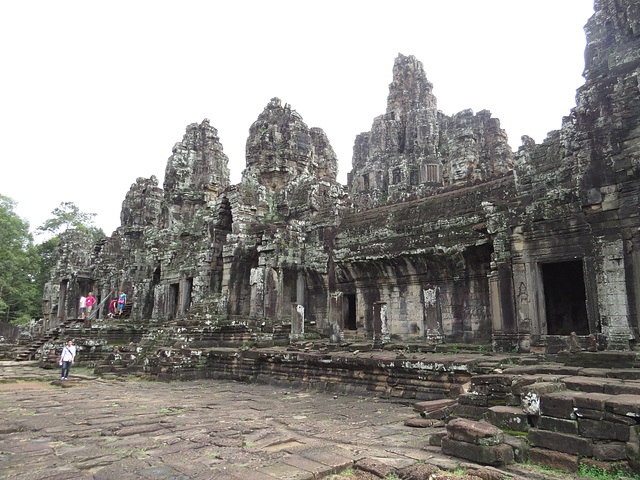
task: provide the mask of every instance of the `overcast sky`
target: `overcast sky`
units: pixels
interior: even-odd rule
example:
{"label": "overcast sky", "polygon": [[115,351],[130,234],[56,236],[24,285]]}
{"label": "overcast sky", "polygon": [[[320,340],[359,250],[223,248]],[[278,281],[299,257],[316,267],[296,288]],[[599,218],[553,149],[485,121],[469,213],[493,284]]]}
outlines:
{"label": "overcast sky", "polygon": [[35,230],[61,202],[72,201],[84,211],[98,214],[95,224],[109,234],[118,226],[122,200],[136,178],[156,175],[162,187],[166,164],[174,144],[182,139],[187,124],[210,119],[228,156],[232,183],[237,183],[245,166],[245,145],[249,128],[273,96],[295,108],[308,126],[324,129],[339,159],[339,181],[346,183],[356,134],[370,130],[374,117],[384,113],[394,60],[398,53],[415,56],[422,62],[441,111],[449,116],[463,109],[490,110],[507,132],[514,151],[525,133],[542,143],[548,131],[560,128],[562,119],[575,104],[575,91],[583,82],[585,37],[583,27],[593,12],[593,0],[404,0],[244,1],[164,0],[88,1],[17,0],[0,2],[0,118],[1,152],[0,193],[18,201],[17,213]]}

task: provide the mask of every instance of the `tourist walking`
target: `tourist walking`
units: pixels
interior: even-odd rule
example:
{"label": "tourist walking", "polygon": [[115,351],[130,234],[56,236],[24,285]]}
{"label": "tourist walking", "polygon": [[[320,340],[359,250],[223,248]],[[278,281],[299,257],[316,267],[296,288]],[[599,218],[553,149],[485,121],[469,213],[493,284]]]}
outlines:
{"label": "tourist walking", "polygon": [[68,380],[68,377],[71,366],[74,362],[77,351],[75,344],[74,346],[72,340],[68,340],[67,345],[63,349],[59,360],[59,364],[62,368],[60,381]]}
{"label": "tourist walking", "polygon": [[79,299],[79,310],[80,318],[83,319],[85,318],[86,307],[87,305],[86,300],[87,300],[85,296],[81,295]]}
{"label": "tourist walking", "polygon": [[124,306],[126,302],[126,297],[127,297],[124,291],[121,291],[121,293],[118,300],[118,315],[122,315]]}

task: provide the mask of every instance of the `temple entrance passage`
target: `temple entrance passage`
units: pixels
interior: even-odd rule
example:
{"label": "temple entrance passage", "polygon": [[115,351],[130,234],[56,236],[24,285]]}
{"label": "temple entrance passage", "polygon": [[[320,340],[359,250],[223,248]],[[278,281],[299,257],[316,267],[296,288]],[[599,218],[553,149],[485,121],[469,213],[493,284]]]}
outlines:
{"label": "temple entrance passage", "polygon": [[[59,317],[60,321],[65,320],[66,314],[66,300],[68,285],[68,280],[63,280],[60,285],[59,296]],[[74,312],[74,317],[78,316]]]}
{"label": "temple entrance passage", "polygon": [[586,335],[590,334],[586,306],[586,298],[583,265],[581,260],[541,264],[545,303],[547,327],[547,335],[568,335],[574,332],[579,335]]}
{"label": "temple entrance passage", "polygon": [[356,319],[356,294],[345,294],[343,303],[344,327],[345,330],[357,330]]}
{"label": "temple entrance passage", "polygon": [[179,283],[169,284],[169,296],[168,300],[169,302],[168,315],[170,319],[175,319],[177,315],[178,311],[179,303]]}

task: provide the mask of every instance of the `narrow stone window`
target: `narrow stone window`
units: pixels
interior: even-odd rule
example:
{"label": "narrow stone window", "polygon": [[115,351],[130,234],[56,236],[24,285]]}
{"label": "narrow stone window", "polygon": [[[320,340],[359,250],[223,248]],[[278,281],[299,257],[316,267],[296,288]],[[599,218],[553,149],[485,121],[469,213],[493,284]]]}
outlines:
{"label": "narrow stone window", "polygon": [[401,182],[401,173],[400,168],[395,168],[393,171],[392,184],[397,184]]}
{"label": "narrow stone window", "polygon": [[410,184],[411,186],[415,186],[419,185],[419,172],[417,169],[414,169],[410,170]]}
{"label": "narrow stone window", "polygon": [[441,172],[440,165],[436,164],[426,164],[426,183],[441,183]]}

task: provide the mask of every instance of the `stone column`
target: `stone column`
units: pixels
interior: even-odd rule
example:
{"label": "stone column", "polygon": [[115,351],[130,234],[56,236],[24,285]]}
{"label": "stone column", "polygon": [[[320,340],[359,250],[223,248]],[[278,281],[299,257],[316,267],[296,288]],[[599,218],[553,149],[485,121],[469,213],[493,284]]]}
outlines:
{"label": "stone column", "polygon": [[297,275],[296,284],[296,299],[298,303],[305,305],[305,279],[302,271],[298,271]]}
{"label": "stone column", "polygon": [[251,292],[250,315],[253,318],[259,318],[264,317],[264,280],[265,272],[263,267],[251,268],[250,277]]}
{"label": "stone column", "polygon": [[504,265],[489,273],[490,301],[492,325],[492,341],[494,350],[500,352],[509,352],[520,348],[515,319],[514,310],[513,282],[511,270],[508,266]]}
{"label": "stone column", "polygon": [[298,341],[304,339],[304,306],[294,302],[291,309],[292,313],[292,324],[290,336],[290,341]]}
{"label": "stone column", "polygon": [[340,343],[344,340],[343,309],[343,298],[344,300],[343,292],[339,291],[337,292],[333,292],[329,294],[329,337],[331,343]]}
{"label": "stone column", "polygon": [[424,314],[423,328],[425,340],[429,342],[441,342],[443,338],[442,323],[440,307],[438,300],[438,287],[434,286],[428,286],[422,289],[424,305]]}
{"label": "stone column", "polygon": [[387,343],[390,339],[390,336],[387,323],[387,302],[374,302],[373,335],[373,344]]}
{"label": "stone column", "polygon": [[596,277],[597,285],[597,299],[603,333],[607,341],[607,349],[616,350],[629,349],[629,340],[634,338],[629,322],[629,309],[626,284],[623,243],[621,239],[610,241],[600,240],[601,254],[598,256],[600,263]]}

